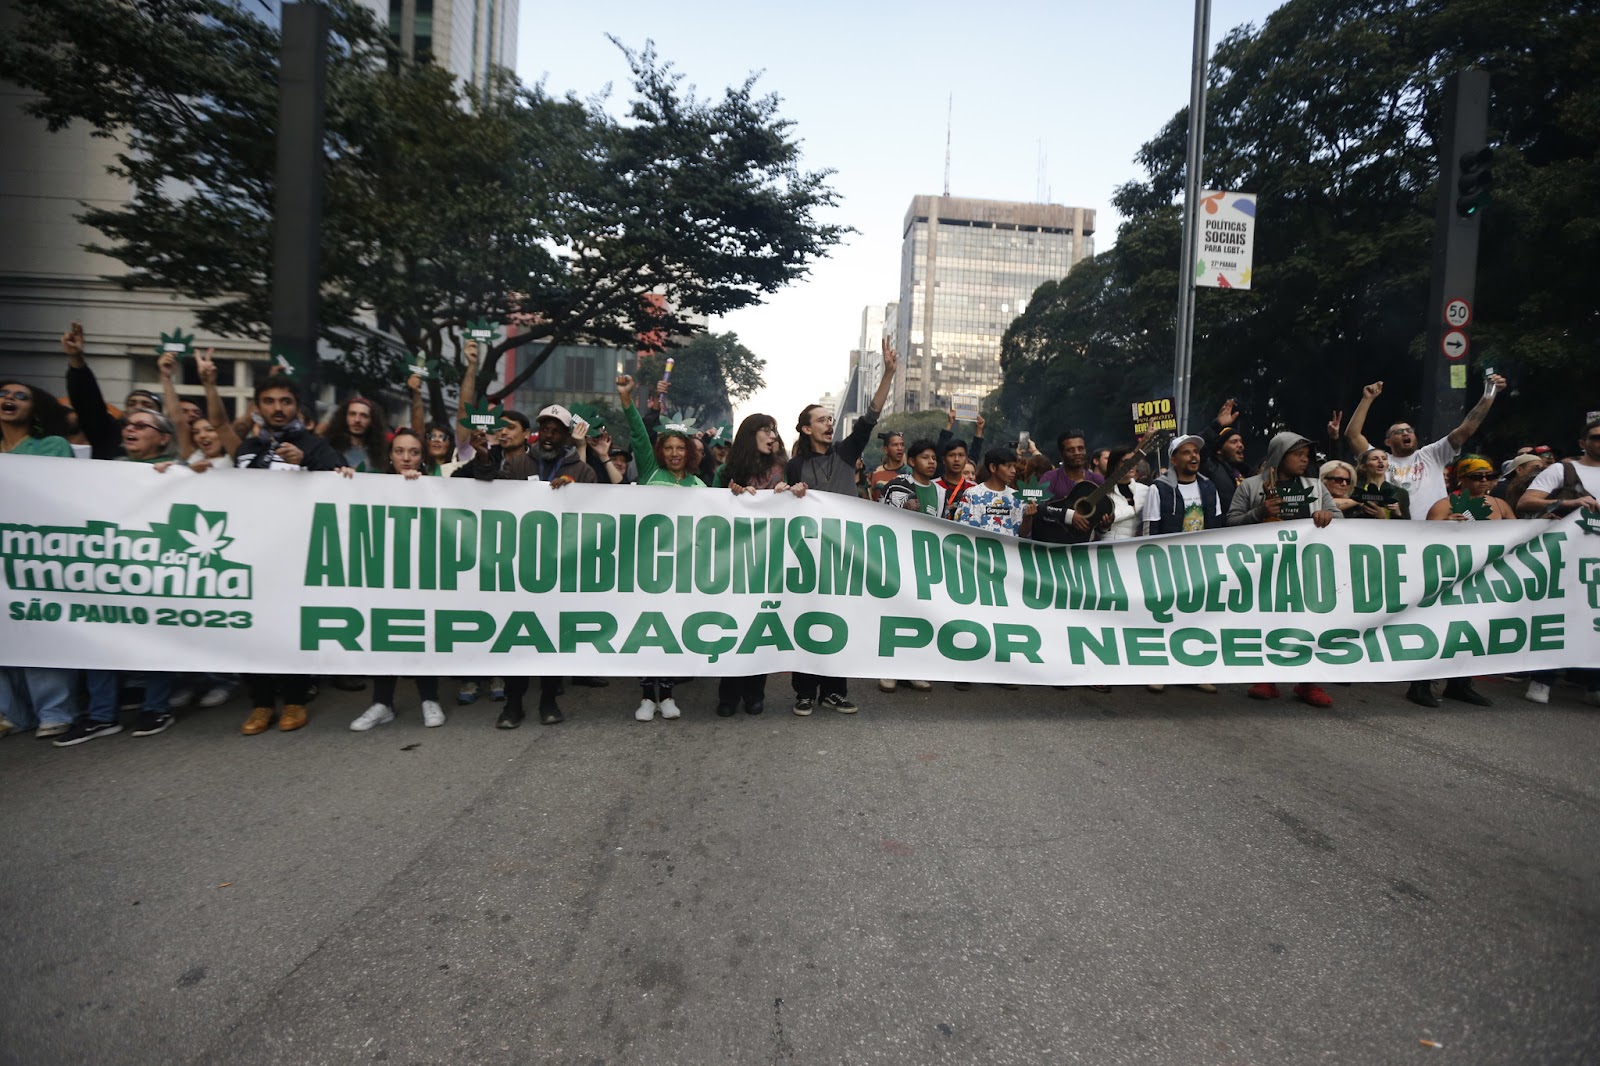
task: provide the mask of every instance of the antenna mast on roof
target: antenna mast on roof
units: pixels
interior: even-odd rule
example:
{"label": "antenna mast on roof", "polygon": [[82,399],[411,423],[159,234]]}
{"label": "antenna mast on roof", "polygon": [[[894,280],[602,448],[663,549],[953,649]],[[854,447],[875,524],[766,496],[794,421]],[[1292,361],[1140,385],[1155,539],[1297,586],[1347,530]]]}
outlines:
{"label": "antenna mast on roof", "polygon": [[1041,138],[1038,142],[1036,170],[1036,203],[1048,203],[1047,164],[1047,156],[1043,141]]}
{"label": "antenna mast on roof", "polygon": [[947,101],[947,138],[944,175],[944,188],[943,193],[944,197],[950,197],[951,130],[953,111],[953,91]]}

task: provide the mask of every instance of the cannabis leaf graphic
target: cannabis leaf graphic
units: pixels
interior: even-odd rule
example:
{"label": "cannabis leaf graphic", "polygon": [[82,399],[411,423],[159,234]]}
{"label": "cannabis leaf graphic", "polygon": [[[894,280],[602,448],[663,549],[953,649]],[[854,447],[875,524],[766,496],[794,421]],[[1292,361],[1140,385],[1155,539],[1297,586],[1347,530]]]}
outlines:
{"label": "cannabis leaf graphic", "polygon": [[171,353],[181,356],[188,356],[192,354],[194,334],[184,334],[181,326],[174,329],[171,334],[162,333],[157,347],[159,353]]}
{"label": "cannabis leaf graphic", "polygon": [[482,343],[491,343],[500,334],[495,324],[491,322],[486,318],[481,317],[467,323],[465,328],[466,336]]}
{"label": "cannabis leaf graphic", "polygon": [[1047,491],[1043,483],[1037,478],[1032,478],[1019,482],[1017,487],[1020,498],[1025,502],[1036,502],[1043,499],[1047,495]]}
{"label": "cannabis leaf graphic", "polygon": [[428,360],[425,353],[419,352],[413,355],[411,363],[406,366],[405,371],[407,378],[413,375],[424,381],[429,380],[437,371],[439,365],[437,360]]}
{"label": "cannabis leaf graphic", "polygon": [[176,531],[188,545],[187,551],[198,556],[203,563],[233,542],[232,538],[225,536],[226,516],[219,517],[213,526],[202,513],[197,512],[193,530],[180,529]]}
{"label": "cannabis leaf graphic", "polygon": [[484,429],[492,431],[500,425],[504,411],[503,406],[490,406],[487,399],[464,406],[462,414],[458,421],[461,426],[470,430]]}
{"label": "cannabis leaf graphic", "polygon": [[1600,511],[1585,508],[1580,513],[1578,520],[1578,525],[1585,533],[1594,534],[1600,534]]}

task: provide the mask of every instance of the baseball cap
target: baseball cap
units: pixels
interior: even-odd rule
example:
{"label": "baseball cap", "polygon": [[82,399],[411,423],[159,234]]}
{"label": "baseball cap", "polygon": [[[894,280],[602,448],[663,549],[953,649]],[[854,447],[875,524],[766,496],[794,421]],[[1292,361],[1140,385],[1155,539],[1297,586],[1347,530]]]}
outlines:
{"label": "baseball cap", "polygon": [[570,411],[563,406],[556,404],[548,406],[540,411],[537,416],[536,421],[551,418],[555,419],[569,429],[573,427],[573,417]]}
{"label": "baseball cap", "polygon": [[1197,435],[1190,434],[1177,437],[1168,445],[1169,457],[1174,455],[1178,448],[1184,444],[1190,442],[1194,442],[1198,447],[1203,449],[1204,442],[1203,438]]}

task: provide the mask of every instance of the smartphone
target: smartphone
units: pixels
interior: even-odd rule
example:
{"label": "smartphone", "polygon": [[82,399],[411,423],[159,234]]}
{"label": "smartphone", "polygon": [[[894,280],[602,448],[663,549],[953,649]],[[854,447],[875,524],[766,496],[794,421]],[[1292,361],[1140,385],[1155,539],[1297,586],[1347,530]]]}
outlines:
{"label": "smartphone", "polygon": [[1019,450],[1025,451],[1029,450],[1031,435],[1029,431],[1021,431],[1018,435],[1018,444]]}

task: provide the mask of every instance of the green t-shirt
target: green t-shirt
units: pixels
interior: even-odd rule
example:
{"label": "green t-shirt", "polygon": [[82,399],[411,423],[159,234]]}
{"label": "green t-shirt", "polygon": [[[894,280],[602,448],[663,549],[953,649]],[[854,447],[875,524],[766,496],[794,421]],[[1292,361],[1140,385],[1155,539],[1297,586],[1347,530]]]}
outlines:
{"label": "green t-shirt", "polygon": [[20,455],[39,455],[43,456],[72,458],[74,453],[69,442],[60,436],[35,437],[30,436],[25,438],[7,454]]}

